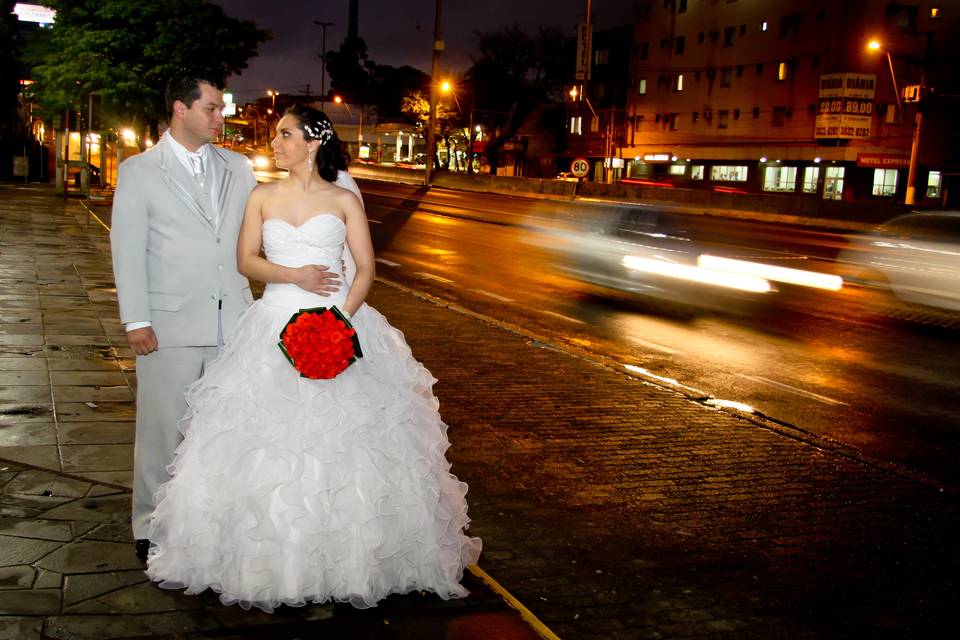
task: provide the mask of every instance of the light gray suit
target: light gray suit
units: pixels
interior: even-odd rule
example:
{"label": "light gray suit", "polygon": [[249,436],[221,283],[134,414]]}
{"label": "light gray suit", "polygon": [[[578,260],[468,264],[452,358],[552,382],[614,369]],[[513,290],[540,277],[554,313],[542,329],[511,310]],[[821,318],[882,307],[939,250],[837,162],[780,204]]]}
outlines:
{"label": "light gray suit", "polygon": [[256,182],[246,157],[211,145],[209,157],[218,183],[216,210],[209,196],[179,162],[165,135],[155,147],[121,163],[113,206],[111,240],[114,270],[122,323],[151,321],[159,343],[158,351],[136,359],[138,385],[132,522],[135,539],[145,538],[148,517],[153,510],[155,490],[170,477],[166,469],[180,440],[178,425],[186,410],[184,390],[201,376],[205,365],[215,358],[224,336],[231,333],[239,317],[253,300],[248,281],[238,273],[236,256],[238,236],[247,199]]}

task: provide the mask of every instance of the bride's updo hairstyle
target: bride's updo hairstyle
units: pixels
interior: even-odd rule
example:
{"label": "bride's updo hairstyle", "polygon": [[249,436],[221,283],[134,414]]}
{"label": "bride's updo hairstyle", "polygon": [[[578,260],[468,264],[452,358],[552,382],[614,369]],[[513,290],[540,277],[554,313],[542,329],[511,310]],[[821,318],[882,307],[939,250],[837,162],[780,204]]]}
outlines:
{"label": "bride's updo hairstyle", "polygon": [[347,170],[348,158],[328,116],[321,111],[302,104],[294,104],[285,111],[285,115],[291,115],[296,118],[298,126],[307,141],[318,140],[320,144],[317,151],[315,164],[320,177],[329,182],[336,182],[338,170]]}

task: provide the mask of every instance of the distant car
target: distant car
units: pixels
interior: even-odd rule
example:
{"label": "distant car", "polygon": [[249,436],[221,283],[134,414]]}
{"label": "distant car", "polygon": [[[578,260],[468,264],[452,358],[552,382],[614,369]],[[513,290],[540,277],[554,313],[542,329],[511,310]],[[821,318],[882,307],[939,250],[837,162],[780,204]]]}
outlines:
{"label": "distant car", "polygon": [[263,171],[275,169],[274,161],[268,152],[249,148],[237,148],[236,151],[247,157],[246,158],[255,171]]}
{"label": "distant car", "polygon": [[847,280],[887,288],[900,300],[960,312],[960,211],[941,212],[915,212],[893,218],[873,231],[853,238],[849,246],[840,253],[838,260]]}
{"label": "distant car", "polygon": [[581,179],[570,172],[562,172],[556,175],[556,180],[563,181],[577,182]]}

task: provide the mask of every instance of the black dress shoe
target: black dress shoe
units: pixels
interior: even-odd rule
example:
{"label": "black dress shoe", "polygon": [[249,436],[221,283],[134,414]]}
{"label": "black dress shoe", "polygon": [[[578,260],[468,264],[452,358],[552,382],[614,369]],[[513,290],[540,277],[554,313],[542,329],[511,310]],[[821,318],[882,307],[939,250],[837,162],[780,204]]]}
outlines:
{"label": "black dress shoe", "polygon": [[142,562],[146,563],[150,546],[150,541],[146,539],[137,539],[135,542],[136,557]]}

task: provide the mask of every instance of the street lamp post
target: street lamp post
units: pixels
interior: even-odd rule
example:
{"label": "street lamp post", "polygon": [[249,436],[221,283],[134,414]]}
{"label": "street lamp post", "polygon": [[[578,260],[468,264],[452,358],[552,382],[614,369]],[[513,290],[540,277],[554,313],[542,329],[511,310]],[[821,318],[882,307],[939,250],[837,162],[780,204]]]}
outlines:
{"label": "street lamp post", "polygon": [[427,156],[425,166],[424,185],[429,187],[435,154],[436,138],[435,133],[436,121],[439,66],[440,56],[444,48],[441,31],[442,0],[436,0],[435,11],[435,20],[430,89],[429,114],[427,136]]}
{"label": "street lamp post", "polygon": [[[926,38],[924,56],[921,62],[921,73],[919,89],[919,96],[915,116],[904,204],[913,206],[916,202],[916,182],[921,134],[923,122],[923,110],[922,103],[925,94],[926,84],[925,63],[929,56],[932,33],[923,33]],[[892,57],[889,49],[876,39],[871,39],[866,46],[869,51],[876,52],[883,50],[888,63],[892,82],[897,101],[898,108],[902,113],[902,103],[894,69]]]}
{"label": "street lamp post", "polygon": [[320,27],[320,58],[321,62],[320,67],[320,108],[322,111],[324,99],[327,95],[327,27],[333,27],[333,22],[324,22],[320,20],[314,20],[312,23]]}

